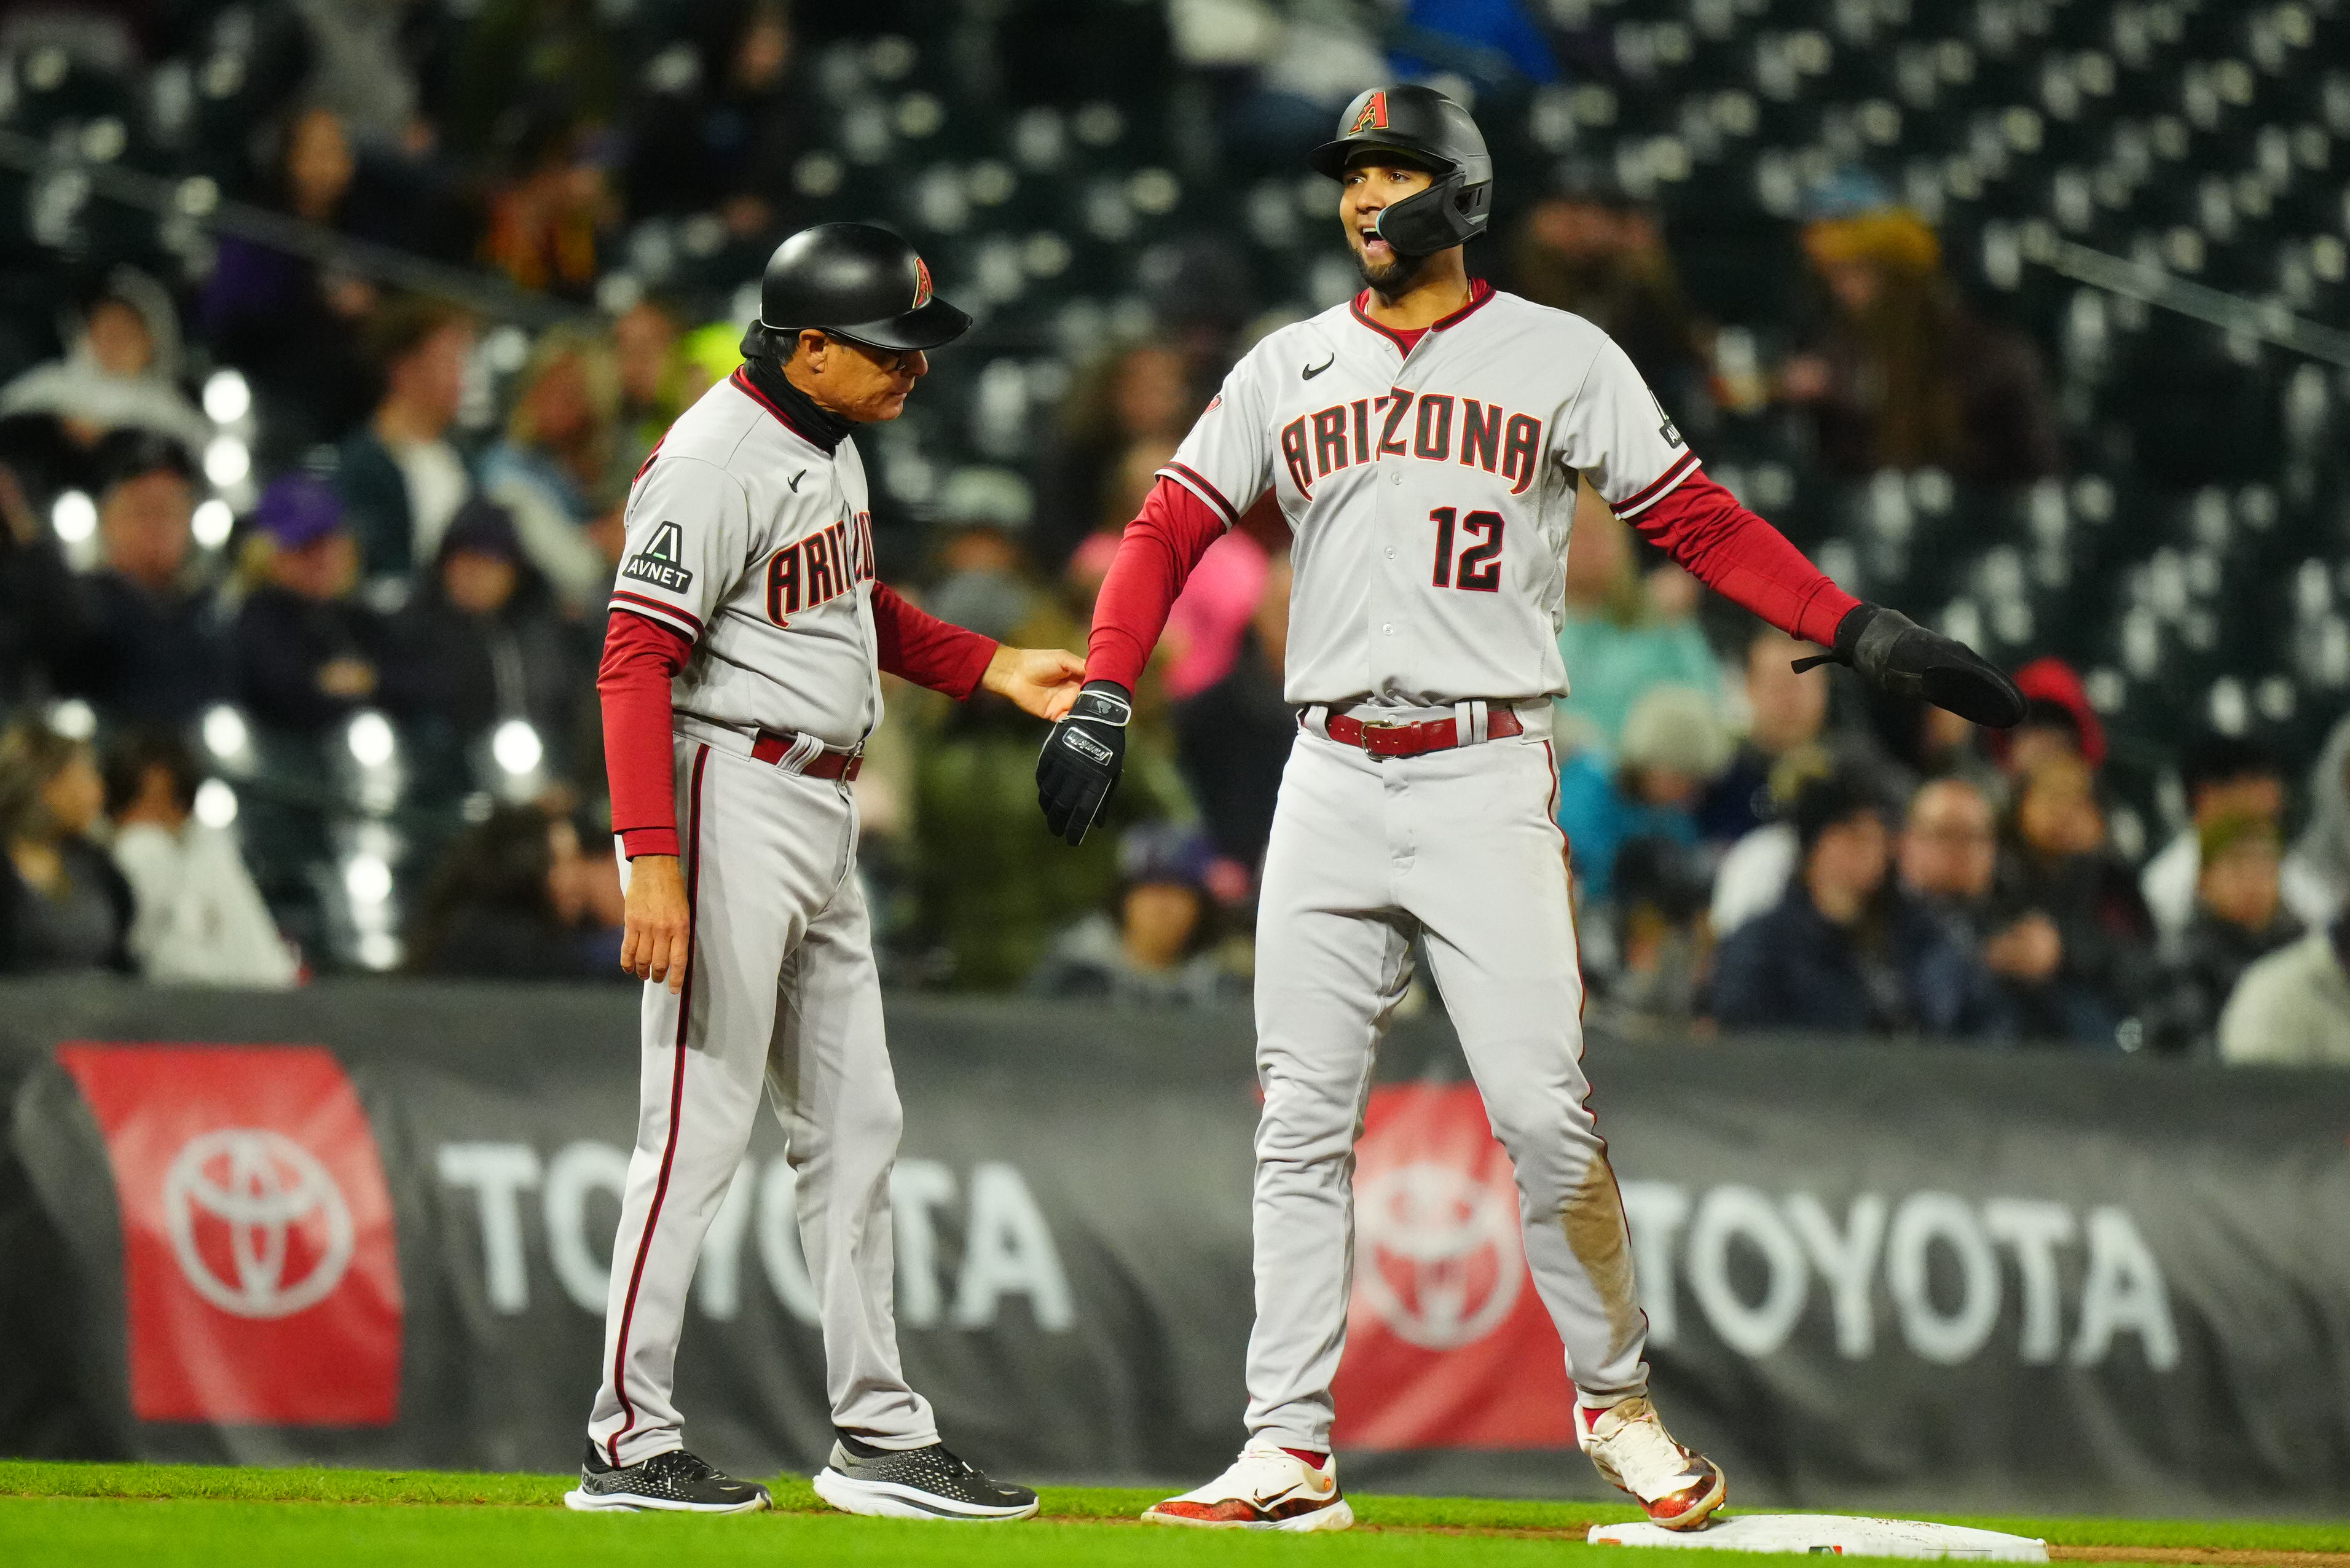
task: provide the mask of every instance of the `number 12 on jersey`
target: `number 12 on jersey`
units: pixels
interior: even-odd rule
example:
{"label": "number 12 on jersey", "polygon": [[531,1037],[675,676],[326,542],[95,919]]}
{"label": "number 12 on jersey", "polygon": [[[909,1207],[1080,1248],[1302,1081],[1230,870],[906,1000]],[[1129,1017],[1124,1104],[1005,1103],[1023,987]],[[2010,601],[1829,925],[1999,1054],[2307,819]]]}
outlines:
{"label": "number 12 on jersey", "polygon": [[[1488,510],[1472,511],[1461,518],[1453,507],[1439,507],[1430,512],[1430,520],[1437,525],[1432,581],[1435,587],[1492,593],[1499,590],[1504,520],[1500,514]],[[1461,549],[1455,561],[1456,533],[1471,535],[1477,541]]]}

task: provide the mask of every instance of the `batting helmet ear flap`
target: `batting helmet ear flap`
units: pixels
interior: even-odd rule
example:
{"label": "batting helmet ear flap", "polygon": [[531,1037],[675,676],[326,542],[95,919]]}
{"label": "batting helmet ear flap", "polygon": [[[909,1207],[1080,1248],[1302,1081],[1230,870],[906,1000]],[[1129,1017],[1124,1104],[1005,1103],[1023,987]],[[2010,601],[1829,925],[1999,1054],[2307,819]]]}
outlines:
{"label": "batting helmet ear flap", "polygon": [[1381,211],[1375,230],[1400,256],[1424,256],[1451,248],[1485,231],[1489,216],[1492,188],[1490,181],[1470,186],[1462,171],[1456,168],[1426,189]]}

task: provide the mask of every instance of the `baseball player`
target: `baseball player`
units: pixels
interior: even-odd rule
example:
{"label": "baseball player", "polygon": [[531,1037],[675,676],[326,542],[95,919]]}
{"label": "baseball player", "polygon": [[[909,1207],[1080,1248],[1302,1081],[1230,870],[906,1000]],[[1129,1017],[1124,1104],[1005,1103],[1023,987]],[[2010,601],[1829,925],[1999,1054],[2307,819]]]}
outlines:
{"label": "baseball player", "polygon": [[889,1179],[901,1126],[856,856],[859,817],[849,785],[880,712],[879,670],[964,699],[982,686],[1048,720],[1066,711],[1083,670],[1074,654],[1008,648],[923,614],[875,579],[867,475],[850,436],[855,424],[896,419],[933,350],[964,333],[970,317],[933,294],[928,267],[902,239],[871,225],[827,224],[792,236],[766,265],[760,317],[743,339],[746,363],[679,417],[634,481],[600,679],[615,827],[629,864],[622,966],[643,979],[640,1116],[614,1251],[602,1379],[573,1508],[737,1512],[766,1507],[766,1490],[723,1475],[686,1450],[673,1396],[675,1355],[699,1246],[741,1163],[763,1089],[787,1133],[804,1255],[819,1300],[836,1443],[815,1487],[831,1505],[855,1513],[971,1520],[1025,1519],[1037,1509],[1034,1491],[995,1482],[943,1448],[929,1404],[903,1378],[895,1336]]}
{"label": "baseball player", "polygon": [[1600,1471],[1669,1529],[1700,1527],[1727,1494],[1721,1469],[1669,1437],[1647,1396],[1644,1336],[1623,1210],[1581,1067],[1580,981],[1555,802],[1550,704],[1569,689],[1558,648],[1565,560],[1578,477],[1710,586],[1887,688],[1921,695],[1982,722],[2014,722],[2023,706],[2012,683],[1971,652],[1885,607],[1856,603],[1707,476],[1620,348],[1588,322],[1471,281],[1459,247],[1487,226],[1492,173],[1482,138],[1463,109],[1429,88],[1399,87],[1359,96],[1312,166],[1339,182],[1339,220],[1368,286],[1350,303],[1267,336],[1240,361],[1159,476],[1100,590],[1083,693],[1046,742],[1037,773],[1047,823],[1075,844],[1118,779],[1132,689],[1186,575],[1211,542],[1269,488],[1294,532],[1294,573],[1284,695],[1302,711],[1262,874],[1255,992],[1262,1108],[1253,1200],[1256,1319],[1246,1358],[1249,1442],[1225,1474],[1144,1514],[1160,1523],[1308,1531],[1353,1522],[1328,1450],[1352,1273],[1351,1168],[1378,1040],[1408,981],[1411,941],[1419,938],[1519,1187],[1526,1262],[1565,1349],[1580,1445]]}

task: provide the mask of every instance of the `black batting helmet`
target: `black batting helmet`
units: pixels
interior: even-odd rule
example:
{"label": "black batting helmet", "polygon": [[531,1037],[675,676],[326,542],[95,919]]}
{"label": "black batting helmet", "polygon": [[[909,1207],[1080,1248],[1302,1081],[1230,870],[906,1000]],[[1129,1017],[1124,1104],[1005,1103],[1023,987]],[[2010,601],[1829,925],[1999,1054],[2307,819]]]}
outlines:
{"label": "black batting helmet", "polygon": [[1315,171],[1336,180],[1357,153],[1367,151],[1395,153],[1435,176],[1430,188],[1383,210],[1377,223],[1378,234],[1400,255],[1431,255],[1485,232],[1491,215],[1492,163],[1482,133],[1465,108],[1432,88],[1409,84],[1365,91],[1351,103],[1340,120],[1337,138],[1316,148],[1309,159]]}
{"label": "black batting helmet", "polygon": [[934,295],[929,268],[909,242],[876,225],[842,223],[815,226],[790,236],[775,250],[763,273],[760,320],[754,327],[784,337],[809,327],[874,348],[900,351],[940,348],[962,335],[972,324],[968,315]]}

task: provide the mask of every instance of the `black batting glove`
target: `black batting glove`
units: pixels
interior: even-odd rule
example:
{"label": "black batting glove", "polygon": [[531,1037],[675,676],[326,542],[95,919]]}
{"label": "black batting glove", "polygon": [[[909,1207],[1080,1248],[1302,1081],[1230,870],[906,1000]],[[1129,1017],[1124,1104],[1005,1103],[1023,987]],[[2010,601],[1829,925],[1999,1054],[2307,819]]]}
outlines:
{"label": "black batting glove", "polygon": [[1850,666],[1877,688],[1901,698],[1920,698],[1980,725],[2006,729],[2022,722],[2026,700],[2009,676],[1962,643],[1921,627],[1898,610],[1865,602],[1848,612],[1836,627],[1834,652],[1796,661],[1793,667],[1799,672],[1830,661]]}
{"label": "black batting glove", "polygon": [[1085,684],[1068,714],[1055,725],[1042,749],[1036,771],[1040,802],[1050,831],[1074,847],[1080,844],[1114,790],[1122,769],[1132,708],[1130,692],[1115,681],[1095,680]]}

